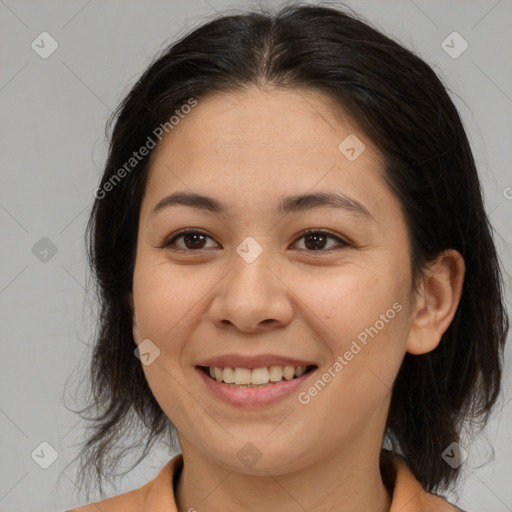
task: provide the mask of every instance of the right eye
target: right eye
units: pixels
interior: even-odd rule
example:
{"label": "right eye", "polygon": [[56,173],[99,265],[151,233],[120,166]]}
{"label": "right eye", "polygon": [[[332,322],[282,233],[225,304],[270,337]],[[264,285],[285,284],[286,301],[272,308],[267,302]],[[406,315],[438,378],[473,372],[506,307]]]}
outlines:
{"label": "right eye", "polygon": [[[180,252],[191,252],[205,249],[204,244],[205,240],[209,238],[213,240],[210,236],[203,232],[195,229],[188,228],[170,236],[162,245],[161,247]],[[183,241],[183,246],[179,246],[176,241],[182,239]]]}

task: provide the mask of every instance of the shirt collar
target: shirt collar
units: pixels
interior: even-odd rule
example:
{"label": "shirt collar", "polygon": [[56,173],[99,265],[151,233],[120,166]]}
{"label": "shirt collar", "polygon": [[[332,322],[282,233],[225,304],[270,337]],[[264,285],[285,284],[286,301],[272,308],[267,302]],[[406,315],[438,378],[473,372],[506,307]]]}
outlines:
{"label": "shirt collar", "polygon": [[[442,497],[424,490],[407,465],[404,459],[396,453],[384,449],[381,451],[380,466],[383,480],[392,497],[390,512],[448,512],[462,511],[450,504]],[[161,469],[156,478],[140,489],[145,496],[143,512],[177,512],[174,490],[183,466],[183,455],[180,453],[174,457]]]}

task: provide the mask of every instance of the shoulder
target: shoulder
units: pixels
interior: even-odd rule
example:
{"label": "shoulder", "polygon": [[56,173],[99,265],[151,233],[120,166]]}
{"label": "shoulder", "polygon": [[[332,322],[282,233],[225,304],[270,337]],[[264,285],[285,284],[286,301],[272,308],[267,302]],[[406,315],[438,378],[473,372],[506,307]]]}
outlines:
{"label": "shoulder", "polygon": [[392,502],[390,512],[465,512],[450,503],[444,497],[431,492],[426,491],[415,477],[403,458],[399,455],[384,449],[381,458],[381,471],[383,478],[392,494]]}
{"label": "shoulder", "polygon": [[143,509],[144,503],[148,493],[148,486],[150,486],[153,480],[141,488],[100,501],[82,506],[66,511],[67,512],[98,512],[99,509],[102,512],[117,512],[122,510],[124,512],[139,512]]}
{"label": "shoulder", "polygon": [[166,463],[164,467],[160,470],[157,476],[140,488],[112,497],[99,501],[74,508],[64,512],[98,512],[99,509],[102,512],[140,512],[143,510],[156,510],[158,503],[161,508],[163,502],[167,505],[166,511],[171,512],[177,509],[172,508],[175,504],[173,490],[173,482],[175,477],[180,471],[183,463],[182,454],[178,454]]}

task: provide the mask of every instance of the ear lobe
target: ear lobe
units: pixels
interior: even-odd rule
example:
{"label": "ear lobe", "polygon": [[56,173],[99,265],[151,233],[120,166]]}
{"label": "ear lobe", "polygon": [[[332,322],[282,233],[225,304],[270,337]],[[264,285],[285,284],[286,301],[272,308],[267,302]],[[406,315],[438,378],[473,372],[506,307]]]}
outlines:
{"label": "ear lobe", "polygon": [[462,293],[465,270],[465,263],[460,253],[452,248],[441,253],[427,271],[421,292],[417,296],[416,308],[411,321],[411,328],[407,342],[406,351],[412,354],[422,354],[432,351],[438,346],[442,336],[449,326],[455,315]]}

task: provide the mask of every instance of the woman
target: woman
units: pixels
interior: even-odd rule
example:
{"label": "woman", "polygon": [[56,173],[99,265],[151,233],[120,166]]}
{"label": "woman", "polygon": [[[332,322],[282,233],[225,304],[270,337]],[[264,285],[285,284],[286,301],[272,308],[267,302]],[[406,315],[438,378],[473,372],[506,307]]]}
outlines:
{"label": "woman", "polygon": [[146,71],[118,108],[107,162],[89,223],[90,260],[99,286],[101,318],[91,369],[95,431],[81,452],[83,474],[94,466],[101,493],[108,462],[114,468],[119,431],[137,420],[146,427],[144,457],[158,437],[179,442],[180,454],[172,458],[153,480],[137,490],[74,509],[79,512],[231,510],[386,511],[459,510],[438,494],[454,487],[465,455],[460,436],[479,418],[484,425],[500,392],[503,347],[508,329],[499,264],[471,150],[458,113],[438,77],[420,58],[350,14],[326,7],[292,5],[275,14],[262,12],[220,17],[194,30],[163,52]]}

